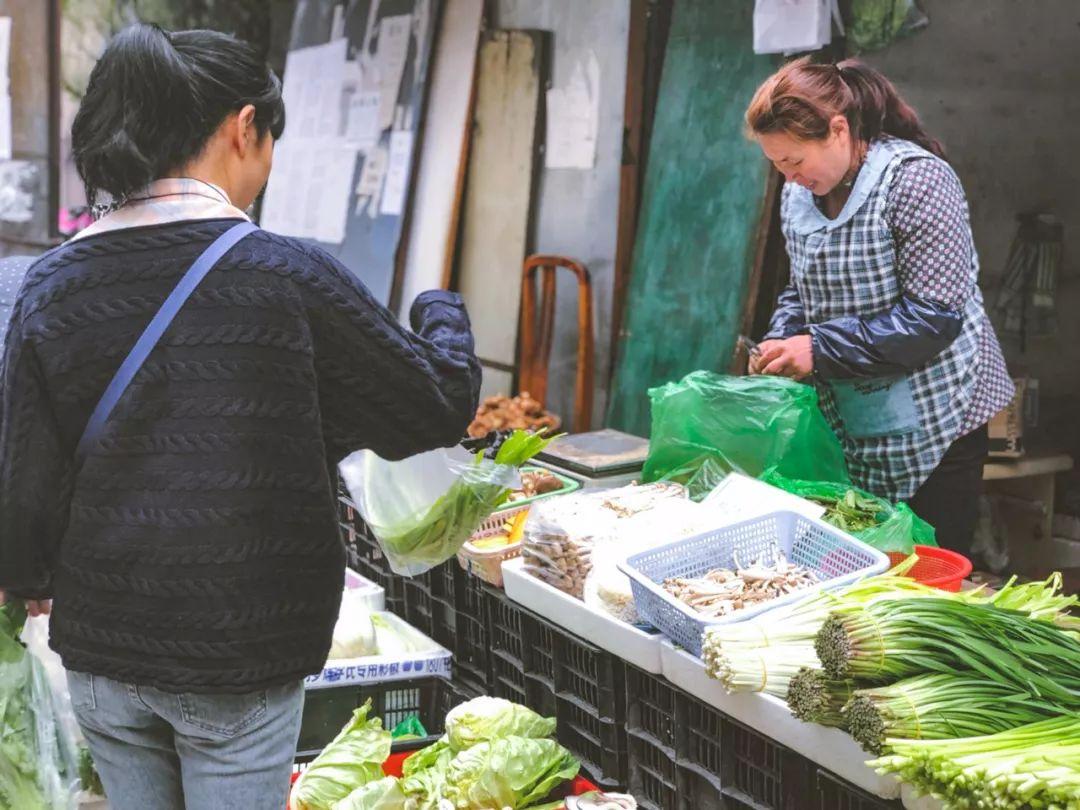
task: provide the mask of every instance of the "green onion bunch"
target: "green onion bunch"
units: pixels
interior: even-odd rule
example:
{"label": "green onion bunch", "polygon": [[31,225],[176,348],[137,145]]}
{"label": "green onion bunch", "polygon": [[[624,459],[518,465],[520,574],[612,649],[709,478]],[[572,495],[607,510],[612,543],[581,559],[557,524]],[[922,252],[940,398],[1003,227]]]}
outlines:
{"label": "green onion bunch", "polygon": [[1041,700],[1024,690],[969,673],[937,673],[914,677],[888,686],[857,690],[842,710],[847,730],[869,752],[881,755],[886,738],[941,739],[976,736],[995,733],[1060,715],[1062,710],[1053,703]]}
{"label": "green onion bunch", "polygon": [[856,681],[830,679],[820,668],[804,667],[791,679],[786,699],[793,716],[805,722],[809,722],[831,727],[846,729],[847,719],[842,710],[851,698],[856,688]]}
{"label": "green onion bunch", "polygon": [[945,810],[997,809],[1004,810],[1076,810],[1080,805],[1080,715],[1070,714],[990,735],[937,741],[890,738],[885,741],[890,754],[868,764],[884,774],[894,774],[923,793],[940,798]]}
{"label": "green onion bunch", "polygon": [[823,625],[815,641],[815,649],[827,673],[834,678],[853,678],[874,683],[886,683],[922,673],[972,671],[991,681],[1027,691],[1068,711],[1080,711],[1080,642],[1054,625],[1032,620],[1022,612],[940,598],[923,598],[906,600],[879,600],[853,610],[834,613]]}
{"label": "green onion bunch", "polygon": [[713,650],[705,659],[707,674],[720,681],[728,692],[762,692],[782,698],[787,695],[791,679],[803,668],[820,666],[812,645],[793,645],[780,647],[738,648],[727,650]]}

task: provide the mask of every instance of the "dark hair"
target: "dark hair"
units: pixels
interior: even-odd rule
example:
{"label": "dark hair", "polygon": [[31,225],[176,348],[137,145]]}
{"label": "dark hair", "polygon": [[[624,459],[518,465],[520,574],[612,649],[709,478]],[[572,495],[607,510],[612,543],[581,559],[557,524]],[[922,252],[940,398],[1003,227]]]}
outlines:
{"label": "dark hair", "polygon": [[119,202],[147,184],[197,157],[225,117],[251,103],[255,109],[255,122],[260,138],[268,132],[277,140],[284,129],[285,115],[280,82],[250,44],[228,35],[206,29],[168,33],[155,25],[135,24],[114,35],[92,71],[88,87],[72,126],[72,148],[76,168],[86,188],[88,201],[92,206],[103,191]]}
{"label": "dark hair", "polygon": [[942,145],[927,134],[916,112],[901,97],[892,83],[880,72],[858,60],[851,59],[835,64],[814,64],[808,56],[787,64],[763,83],[756,92],[746,112],[746,123],[751,134],[786,133],[803,140],[816,140],[828,137],[831,118],[839,114],[846,118],[854,139],[869,143],[884,134],[913,142],[939,157],[946,157]]}

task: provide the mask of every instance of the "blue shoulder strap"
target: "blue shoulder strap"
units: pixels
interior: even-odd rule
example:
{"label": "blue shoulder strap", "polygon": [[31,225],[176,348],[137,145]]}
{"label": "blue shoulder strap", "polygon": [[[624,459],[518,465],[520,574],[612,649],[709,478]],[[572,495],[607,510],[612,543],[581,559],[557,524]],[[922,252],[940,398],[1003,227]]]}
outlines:
{"label": "blue shoulder strap", "polygon": [[244,221],[230,228],[220,236],[198,257],[166,299],[138,339],[110,382],[93,412],[76,449],[76,458],[81,460],[85,457],[90,447],[100,436],[109,417],[124,393],[147,358],[182,307],[202,280],[224,255],[240,240],[258,228],[250,222]]}

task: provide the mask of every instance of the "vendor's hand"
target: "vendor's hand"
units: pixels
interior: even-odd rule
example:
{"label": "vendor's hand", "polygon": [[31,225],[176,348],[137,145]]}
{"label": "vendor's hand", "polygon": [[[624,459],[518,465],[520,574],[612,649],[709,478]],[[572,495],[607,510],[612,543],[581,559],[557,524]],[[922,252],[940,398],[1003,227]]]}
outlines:
{"label": "vendor's hand", "polygon": [[[29,617],[35,617],[43,615],[49,615],[51,611],[51,600],[25,600],[25,604]],[[7,594],[0,589],[0,605],[5,604],[8,600]]]}
{"label": "vendor's hand", "polygon": [[770,341],[762,345],[762,350],[758,362],[762,374],[782,376],[797,380],[806,379],[813,371],[812,339],[810,335],[799,335],[780,341]]}
{"label": "vendor's hand", "polygon": [[765,340],[758,346],[759,352],[750,354],[748,365],[748,371],[751,375],[762,374],[766,363],[762,360],[771,347],[782,345],[783,340]]}

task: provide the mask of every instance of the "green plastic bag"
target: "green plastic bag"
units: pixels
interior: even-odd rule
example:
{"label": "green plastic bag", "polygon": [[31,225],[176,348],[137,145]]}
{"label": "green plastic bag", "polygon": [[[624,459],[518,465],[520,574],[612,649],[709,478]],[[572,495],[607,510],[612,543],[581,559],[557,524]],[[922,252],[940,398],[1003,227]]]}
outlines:
{"label": "green plastic bag", "polygon": [[756,478],[770,467],[793,479],[850,482],[841,446],[819,409],[814,388],[780,377],[758,375],[738,377],[697,370],[683,379],[650,390],[652,421],[650,449],[643,473],[643,481],[673,480],[687,485],[711,458],[712,462],[703,476],[714,477],[717,471],[737,471]]}
{"label": "green plastic bag", "polygon": [[771,468],[760,477],[762,481],[790,493],[815,502],[827,508],[824,520],[846,531],[871,546],[883,552],[913,553],[915,545],[936,546],[935,531],[932,526],[920,518],[904,503],[893,505],[888,501],[846,484],[788,479]]}

